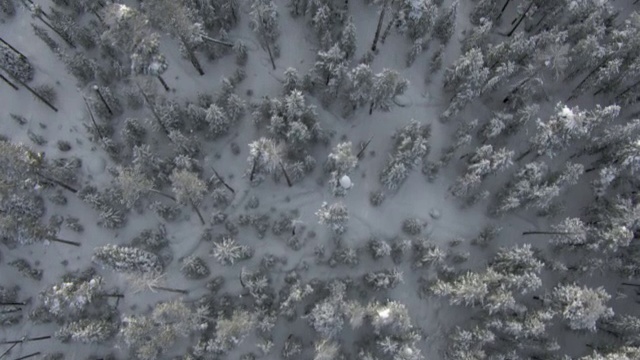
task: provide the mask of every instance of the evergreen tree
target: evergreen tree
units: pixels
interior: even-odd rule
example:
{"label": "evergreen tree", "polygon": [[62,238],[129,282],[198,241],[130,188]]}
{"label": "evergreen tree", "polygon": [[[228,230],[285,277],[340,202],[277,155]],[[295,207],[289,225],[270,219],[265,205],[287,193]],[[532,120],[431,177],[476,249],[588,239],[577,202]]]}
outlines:
{"label": "evergreen tree", "polygon": [[397,130],[393,137],[394,152],[383,169],[380,175],[381,182],[390,190],[395,190],[401,185],[412,170],[424,161],[430,149],[428,141],[431,129],[429,125],[423,125],[412,119],[407,125]]}
{"label": "evergreen tree", "polygon": [[278,14],[276,6],[272,0],[252,0],[251,5],[250,16],[251,20],[250,25],[252,30],[257,34],[259,42],[265,47],[268,53],[274,70],[276,69],[274,58],[276,55],[277,46],[276,42],[279,36]]}
{"label": "evergreen tree", "polygon": [[256,325],[257,321],[256,316],[246,311],[236,310],[228,318],[222,314],[218,316],[216,323],[216,328],[215,337],[210,339],[206,342],[198,344],[195,351],[196,355],[211,353],[216,354],[225,354],[234,348],[244,340]]}
{"label": "evergreen tree", "polygon": [[123,4],[109,4],[104,11],[104,22],[109,25],[108,29],[101,34],[101,40],[104,45],[109,47],[110,51],[122,51],[124,55],[129,57],[131,72],[135,74],[146,74],[159,76],[167,69],[168,65],[165,58],[159,51],[159,35],[150,27],[148,18],[143,14]]}
{"label": "evergreen tree", "polygon": [[349,217],[347,207],[340,203],[336,203],[329,205],[328,203],[324,202],[321,207],[316,213],[316,215],[319,219],[319,224],[325,224],[330,227],[333,232],[337,234],[341,234],[346,232],[346,225],[348,221]]}
{"label": "evergreen tree", "polygon": [[465,196],[474,188],[478,186],[484,178],[491,174],[502,171],[512,165],[512,160],[514,152],[504,148],[496,150],[490,145],[486,145],[477,149],[475,153],[469,157],[467,169],[465,175],[457,179],[455,184],[451,188],[452,193],[456,196]]}
{"label": "evergreen tree", "polygon": [[204,226],[205,222],[197,206],[203,199],[207,190],[206,184],[199,178],[197,174],[187,170],[174,170],[170,177],[170,180],[172,184],[172,189],[176,197],[177,202],[183,205],[191,205],[194,210],[197,213],[200,220]]}
{"label": "evergreen tree", "polygon": [[399,31],[407,36],[410,40],[415,41],[428,35],[431,31],[436,21],[437,11],[437,7],[433,0],[416,1],[408,0],[401,0],[398,6],[397,20],[396,25]]}
{"label": "evergreen tree", "polygon": [[381,72],[373,76],[371,91],[371,95],[369,111],[370,116],[374,110],[390,111],[392,101],[395,96],[402,95],[408,87],[409,82],[405,79],[399,77],[401,76],[394,70],[385,69]]}
{"label": "evergreen tree", "polygon": [[328,51],[318,51],[316,62],[314,65],[313,72],[318,80],[326,88],[324,93],[328,95],[332,98],[338,97],[338,92],[345,77],[347,72],[346,55],[341,49],[339,45],[335,44]]}
{"label": "evergreen tree", "polygon": [[91,319],[87,318],[65,324],[55,333],[55,337],[63,341],[76,341],[87,344],[94,343],[103,343],[111,339],[117,331],[117,323],[109,319]]}
{"label": "evergreen tree", "polygon": [[571,109],[558,103],[555,109],[555,113],[545,122],[538,120],[536,133],[532,140],[532,147],[529,151],[535,150],[538,155],[546,155],[550,157],[557,155],[559,151],[564,150],[571,142],[588,137],[595,128],[600,125],[614,120],[618,115],[620,110],[619,106],[614,105],[603,108],[599,106],[590,111],[583,111],[576,107]]}
{"label": "evergreen tree", "polygon": [[39,310],[44,312],[56,319],[63,320],[73,319],[77,320],[85,316],[90,308],[103,292],[102,286],[103,284],[101,276],[94,276],[87,279],[73,279],[56,284],[39,295],[42,305]]}
{"label": "evergreen tree", "polygon": [[444,44],[448,43],[455,30],[455,23],[457,14],[458,0],[455,0],[445,11],[441,11],[435,21],[433,32],[435,37],[442,43]]}
{"label": "evergreen tree", "polygon": [[95,249],[93,257],[93,261],[105,267],[117,272],[128,273],[159,273],[163,271],[163,266],[158,257],[154,254],[147,251],[136,248],[124,246],[120,246],[109,244]]}
{"label": "evergreen tree", "polygon": [[596,324],[598,320],[613,317],[613,310],[606,306],[606,302],[610,299],[610,295],[602,288],[593,289],[585,287],[580,287],[574,284],[558,285],[550,295],[550,299],[553,305],[572,330],[585,330],[596,331]]}
{"label": "evergreen tree", "polygon": [[370,102],[373,85],[373,73],[368,64],[360,64],[349,71],[347,75],[347,84],[345,89],[346,97],[346,102],[345,107],[348,113],[355,110],[356,108],[364,106]]}
{"label": "evergreen tree", "polygon": [[350,17],[342,30],[339,44],[342,51],[346,60],[350,60],[354,58],[357,48],[356,29],[354,23]]}
{"label": "evergreen tree", "polygon": [[34,76],[35,70],[27,58],[20,53],[16,52],[4,43],[0,43],[0,69],[2,69],[13,76],[24,82],[28,82],[32,80]]}
{"label": "evergreen tree", "polygon": [[149,315],[124,315],[121,321],[122,325],[118,334],[121,341],[131,349],[133,355],[137,358],[147,360],[156,359],[171,349],[180,338],[188,338],[191,333],[206,330],[208,324],[204,318],[208,312],[207,307],[201,307],[194,310],[187,307],[185,303],[179,300],[157,304]]}
{"label": "evergreen tree", "polygon": [[[187,0],[157,0],[159,1],[144,2],[143,7],[150,21],[159,29],[167,32],[176,37],[179,41],[181,50],[200,75],[204,75],[204,71],[195,53],[196,49],[203,44],[203,36],[206,36],[202,20],[198,15],[196,11],[188,6]],[[172,14],[168,18],[167,14]]]}

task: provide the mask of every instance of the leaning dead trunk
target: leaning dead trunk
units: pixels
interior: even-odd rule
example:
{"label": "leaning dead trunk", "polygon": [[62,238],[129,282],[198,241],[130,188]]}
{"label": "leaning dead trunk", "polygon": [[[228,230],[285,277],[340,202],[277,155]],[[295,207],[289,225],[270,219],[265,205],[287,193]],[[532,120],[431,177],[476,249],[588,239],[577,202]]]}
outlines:
{"label": "leaning dead trunk", "polygon": [[548,235],[576,235],[579,233],[571,232],[564,232],[544,231],[524,231],[526,232],[522,232],[522,235]]}
{"label": "leaning dead trunk", "polygon": [[496,19],[496,21],[501,18],[501,17],[506,9],[511,0],[506,0],[506,1],[501,10],[499,14]]}
{"label": "leaning dead trunk", "polygon": [[191,198],[189,200],[193,209],[196,213],[200,220],[202,225],[205,225],[206,223],[199,209],[196,205]]}
{"label": "leaning dead trunk", "polygon": [[279,164],[284,175],[286,180],[289,187],[292,187],[292,183],[284,166],[281,160],[279,163]]}
{"label": "leaning dead trunk", "polygon": [[164,79],[163,79],[161,75],[158,75],[156,76],[159,81],[165,90],[165,91],[169,92],[170,90],[169,86],[168,85]]}
{"label": "leaning dead trunk", "polygon": [[199,75],[203,76],[205,74],[199,61],[195,55],[194,51],[193,50],[184,37],[181,37],[180,39],[190,61],[199,74]]}
{"label": "leaning dead trunk", "polygon": [[17,340],[11,340],[0,342],[0,344],[18,344],[27,342],[43,340],[52,338],[52,336],[48,335],[50,336],[44,336],[32,338],[25,338]]}
{"label": "leaning dead trunk", "polygon": [[18,91],[19,89],[16,85],[11,82],[11,81],[1,74],[0,75],[0,79],[6,83],[15,90]]}
{"label": "leaning dead trunk", "polygon": [[111,108],[103,96],[98,86],[94,84],[93,88],[97,93],[101,101],[109,113],[109,114],[113,116],[113,112]]}
{"label": "leaning dead trunk", "polygon": [[510,38],[517,29],[522,22],[526,17],[527,14],[533,6],[534,5],[534,1],[531,1],[531,2],[525,11],[520,17],[517,21],[513,28],[511,30],[507,35]]}
{"label": "leaning dead trunk", "polygon": [[38,99],[44,103],[53,110],[58,113],[58,109],[46,99],[23,81],[17,77],[12,75],[5,67],[0,67],[3,70],[15,81],[17,82],[24,87],[30,92]]}
{"label": "leaning dead trunk", "polygon": [[378,21],[371,49],[371,51],[375,52],[377,48],[377,43],[379,38],[387,7],[390,1],[391,0],[385,0],[385,2],[383,3],[382,7]]}
{"label": "leaning dead trunk", "polygon": [[166,126],[162,122],[153,105],[147,95],[138,83],[136,83],[137,86],[145,101],[149,107],[155,120],[166,135],[169,136],[169,131]]}
{"label": "leaning dead trunk", "polygon": [[229,185],[226,182],[213,167],[212,165],[211,168],[214,173],[214,174],[219,181],[229,190],[233,193],[235,194],[235,190]]}
{"label": "leaning dead trunk", "polygon": [[154,286],[151,286],[152,290],[158,290],[176,293],[184,294],[188,294],[188,290],[171,288],[159,286],[152,285]]}
{"label": "leaning dead trunk", "polygon": [[35,357],[36,356],[41,355],[41,352],[37,352],[27,355],[14,359],[17,360],[25,360],[29,358]]}
{"label": "leaning dead trunk", "polygon": [[53,237],[52,238],[48,238],[49,241],[61,243],[78,247],[82,246],[81,245],[81,243],[67,240],[62,239]]}
{"label": "leaning dead trunk", "polygon": [[17,54],[24,60],[28,60],[28,59],[25,55],[15,48],[10,44],[0,37],[0,42],[7,46],[8,47]]}

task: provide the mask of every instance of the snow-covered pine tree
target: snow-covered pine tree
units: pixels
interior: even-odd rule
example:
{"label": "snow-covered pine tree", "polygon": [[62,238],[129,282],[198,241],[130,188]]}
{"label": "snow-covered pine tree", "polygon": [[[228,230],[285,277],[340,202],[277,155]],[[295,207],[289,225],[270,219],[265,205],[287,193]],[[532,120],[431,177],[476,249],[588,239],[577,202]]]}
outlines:
{"label": "snow-covered pine tree", "polygon": [[356,165],[358,160],[352,152],[352,146],[351,142],[344,142],[336,145],[333,150],[329,155],[324,167],[326,172],[336,172],[340,175],[348,174],[354,169]]}
{"label": "snow-covered pine tree", "polygon": [[158,256],[150,252],[132,247],[109,244],[104,246],[94,249],[93,261],[105,267],[117,272],[128,273],[137,273],[141,274],[148,273],[159,273],[163,271],[163,266]]}
{"label": "snow-covered pine tree", "polygon": [[493,27],[493,23],[485,18],[482,18],[477,26],[466,36],[462,42],[462,52],[464,53],[468,51],[473,48],[477,48],[484,49],[489,41],[489,34]]}
{"label": "snow-covered pine tree", "polygon": [[8,46],[3,43],[0,43],[0,68],[24,82],[28,82],[32,80],[34,76],[35,70],[27,58],[13,50]]}
{"label": "snow-covered pine tree", "polygon": [[278,167],[282,162],[282,156],[283,148],[271,139],[263,137],[249,144],[249,156],[247,160],[249,164],[249,178],[251,182],[256,181],[261,181],[264,175],[274,173]]}
{"label": "snow-covered pine tree", "polygon": [[324,202],[321,207],[316,213],[316,215],[319,219],[319,224],[324,224],[330,227],[333,232],[337,234],[342,234],[346,232],[346,225],[349,219],[349,215],[346,206],[341,203],[336,203],[329,205],[328,203]]}
{"label": "snow-covered pine tree", "polygon": [[[204,71],[195,53],[196,49],[203,44],[205,33],[202,19],[194,9],[190,8],[187,0],[158,0],[151,2],[144,2],[142,6],[151,23],[159,29],[168,32],[179,40],[180,48],[183,54],[191,63],[200,75],[204,75]],[[171,17],[166,15],[171,13]]]}
{"label": "snow-covered pine tree", "polygon": [[441,120],[446,121],[455,115],[465,106],[480,95],[483,88],[489,76],[490,71],[486,66],[483,55],[479,48],[472,48],[455,61],[453,65],[445,70],[444,77],[444,89],[454,94],[448,109],[441,115]]}
{"label": "snow-covered pine tree", "polygon": [[555,112],[545,123],[538,118],[536,133],[531,140],[532,145],[528,152],[534,151],[539,155],[545,155],[553,157],[563,150],[573,142],[577,140],[587,138],[595,128],[602,124],[613,121],[618,116],[620,109],[618,105],[613,105],[603,108],[599,106],[589,111],[580,110],[578,107],[570,108],[558,102],[556,105]]}
{"label": "snow-covered pine tree", "polygon": [[222,355],[232,350],[242,342],[256,326],[258,320],[256,315],[244,310],[236,310],[228,317],[223,314],[219,315],[216,321],[216,327],[215,336],[207,341],[199,343],[194,351],[196,355],[206,355],[210,353]]}
{"label": "snow-covered pine tree", "polygon": [[198,204],[203,200],[207,190],[205,182],[200,179],[196,173],[186,170],[176,170],[170,175],[170,179],[172,186],[172,190],[176,197],[177,202],[183,205],[190,205],[194,210],[198,216],[202,224],[204,225],[205,221],[198,208]]}
{"label": "snow-covered pine tree", "polygon": [[159,35],[151,28],[148,17],[134,9],[123,4],[109,4],[103,11],[103,18],[108,27],[106,31],[102,33],[100,40],[104,46],[108,46],[111,52],[122,52],[125,56],[129,58],[131,72],[135,74],[145,74],[160,77],[168,67],[165,57],[159,52]]}
{"label": "snow-covered pine tree", "polygon": [[450,189],[453,194],[459,197],[466,196],[472,190],[480,184],[483,179],[490,175],[504,170],[513,164],[512,159],[515,152],[502,148],[495,151],[491,145],[484,145],[476,150],[474,154],[469,157],[466,173],[457,179],[455,184]]}
{"label": "snow-covered pine tree", "polygon": [[330,173],[330,178],[329,182],[332,187],[332,191],[335,196],[344,196],[347,190],[353,186],[352,182],[348,175],[356,167],[358,159],[352,152],[352,146],[351,142],[343,142],[345,143],[340,143],[335,146],[333,152],[328,155],[328,159],[324,166],[324,171]]}
{"label": "snow-covered pine tree", "polygon": [[272,0],[251,0],[251,7],[249,15],[251,20],[250,24],[251,28],[256,34],[260,43],[266,48],[274,70],[276,69],[274,57],[275,58],[279,52],[276,42],[279,36],[278,13],[277,8]]}
{"label": "snow-covered pine tree", "polygon": [[[478,0],[470,14],[469,18],[472,24],[478,26],[484,21],[494,21],[498,19],[501,14],[500,0]],[[506,0],[506,4],[508,4],[510,0]]]}
{"label": "snow-covered pine tree", "polygon": [[408,87],[409,82],[405,79],[401,78],[397,71],[388,69],[383,69],[383,71],[373,76],[372,82],[369,112],[370,116],[374,110],[390,111],[393,98],[404,93]]}
{"label": "snow-covered pine tree", "polygon": [[39,298],[42,303],[41,311],[45,311],[48,315],[56,319],[63,320],[67,320],[72,319],[77,320],[86,315],[86,312],[90,307],[100,296],[103,292],[102,285],[102,278],[99,276],[94,276],[88,279],[73,279],[56,284],[39,295]]}
{"label": "snow-covered pine tree", "polygon": [[342,31],[340,36],[340,40],[339,44],[340,48],[345,55],[345,60],[351,60],[355,55],[357,49],[356,28],[351,18],[349,18]]}
{"label": "snow-covered pine tree", "polygon": [[209,312],[206,307],[191,309],[181,299],[155,304],[153,311],[147,315],[123,315],[121,321],[121,326],[118,333],[119,339],[132,351],[132,355],[142,360],[148,360],[157,359],[160,355],[172,348],[178,339],[187,337],[196,332],[206,330],[208,325],[205,319]]}
{"label": "snow-covered pine tree", "polygon": [[238,245],[237,241],[232,237],[228,236],[224,236],[222,240],[214,244],[211,254],[217,261],[224,265],[233,265],[239,261],[249,259],[253,254],[253,250],[249,246],[243,245]]}
{"label": "snow-covered pine tree", "polygon": [[86,318],[64,324],[55,334],[55,337],[63,342],[72,341],[76,341],[87,344],[96,344],[103,343],[111,339],[116,333],[118,329],[117,324],[113,319],[100,319]]}
{"label": "snow-covered pine tree", "polygon": [[409,174],[409,172],[421,164],[429,153],[430,147],[428,141],[431,129],[429,125],[424,125],[412,119],[407,125],[397,130],[393,137],[394,150],[387,163],[380,174],[380,180],[388,189],[393,190],[397,189],[404,181]]}
{"label": "snow-covered pine tree", "polygon": [[399,32],[405,34],[412,42],[427,36],[431,31],[436,21],[437,13],[437,7],[433,0],[428,0],[416,1],[412,0],[401,0],[398,6],[398,11],[396,25]]}
{"label": "snow-covered pine tree", "polygon": [[601,319],[608,319],[614,315],[613,310],[606,306],[606,302],[612,297],[602,288],[595,288],[581,287],[575,284],[566,284],[555,287],[550,296],[551,305],[556,309],[572,330],[589,330],[595,332],[597,322]]}
{"label": "snow-covered pine tree", "polygon": [[316,83],[325,87],[325,95],[332,100],[336,98],[346,75],[347,71],[346,55],[341,49],[339,44],[335,44],[326,51],[319,51],[317,55],[313,70],[312,70],[317,80]]}
{"label": "snow-covered pine tree", "polygon": [[458,0],[454,0],[452,4],[445,10],[441,10],[436,18],[433,30],[434,36],[443,44],[447,44],[454,33],[455,29],[455,25],[457,13]]}
{"label": "snow-covered pine tree", "polygon": [[370,102],[373,83],[373,73],[369,65],[365,64],[360,64],[349,71],[347,75],[347,83],[345,89],[345,113],[349,114],[358,108],[366,105]]}

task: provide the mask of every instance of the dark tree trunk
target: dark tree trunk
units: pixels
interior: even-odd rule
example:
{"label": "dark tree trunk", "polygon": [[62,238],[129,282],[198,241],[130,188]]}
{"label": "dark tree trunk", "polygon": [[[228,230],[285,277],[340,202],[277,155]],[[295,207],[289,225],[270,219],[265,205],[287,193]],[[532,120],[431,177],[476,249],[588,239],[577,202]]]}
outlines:
{"label": "dark tree trunk", "polygon": [[229,185],[226,182],[213,167],[212,165],[211,168],[215,175],[218,180],[229,190],[233,193],[235,194],[235,190]]}
{"label": "dark tree trunk", "polygon": [[22,53],[15,48],[10,44],[0,37],[0,42],[1,42],[12,50],[16,53],[22,58],[25,60],[28,60],[28,58]]}
{"label": "dark tree trunk", "polygon": [[507,7],[511,0],[506,0],[506,1],[501,10],[499,14],[496,19],[496,21],[500,19]]}
{"label": "dark tree trunk", "polygon": [[[609,60],[610,56],[606,56],[600,64],[590,71],[584,79],[574,88],[573,92],[575,92],[583,86],[587,81],[589,79],[601,68],[605,65],[608,60]],[[577,97],[577,95],[573,95],[568,99],[571,99]]]}
{"label": "dark tree trunk", "polygon": [[516,160],[516,161],[520,161],[521,160],[528,155],[533,151],[533,148],[529,148],[529,149],[519,156]]}
{"label": "dark tree trunk", "polygon": [[276,67],[274,59],[271,48],[268,42],[269,41],[265,41],[266,48],[270,59],[271,65],[272,63],[273,70],[276,70]]}
{"label": "dark tree trunk", "polygon": [[525,18],[530,9],[533,7],[534,3],[534,1],[531,1],[531,2],[525,11],[520,17],[517,21],[513,28],[511,29],[507,35],[509,37],[511,37]]}
{"label": "dark tree trunk", "polygon": [[147,95],[143,90],[137,82],[136,84],[137,86],[142,95],[150,109],[156,121],[165,134],[168,136],[170,132],[167,128],[162,122],[154,107],[151,103]]}
{"label": "dark tree trunk", "polygon": [[385,43],[386,39],[389,35],[392,27],[396,20],[397,15],[397,11],[387,25],[380,39],[380,41],[383,45]]}
{"label": "dark tree trunk", "polygon": [[369,115],[372,115],[373,110],[374,106],[374,104],[375,103],[371,102],[369,110]]}
{"label": "dark tree trunk", "polygon": [[168,92],[170,91],[170,89],[168,85],[164,79],[163,79],[161,75],[156,75],[157,78],[167,93]]}
{"label": "dark tree trunk", "polygon": [[371,49],[371,51],[375,52],[377,48],[377,43],[379,38],[387,7],[390,1],[391,0],[385,0],[385,1],[382,6],[375,33]]}
{"label": "dark tree trunk", "polygon": [[181,41],[184,47],[188,57],[190,61],[201,77],[205,74],[203,69],[193,50],[184,37],[181,37]]}
{"label": "dark tree trunk", "polygon": [[[255,173],[256,169],[257,171],[258,157],[260,156],[257,156],[256,158],[255,156],[252,167],[250,174],[250,181],[253,181]],[[258,155],[260,155],[259,153]]]}
{"label": "dark tree trunk", "polygon": [[52,338],[52,336],[42,336],[40,337],[30,338],[26,338],[18,340],[12,340],[0,342],[0,344],[18,344],[26,342],[36,341],[48,339]]}
{"label": "dark tree trunk", "polygon": [[170,199],[176,202],[177,202],[177,200],[174,196],[170,195],[158,190],[154,189],[148,189],[149,192],[152,192]]}
{"label": "dark tree trunk", "polygon": [[151,286],[152,289],[157,290],[165,291],[170,292],[184,294],[188,294],[188,290],[171,288],[159,286]]}
{"label": "dark tree trunk", "polygon": [[362,158],[361,157],[364,153],[366,149],[369,145],[371,142],[373,138],[373,136],[371,136],[367,142],[364,145],[358,153],[356,157],[358,159]]}
{"label": "dark tree trunk", "polygon": [[20,89],[2,74],[0,74],[0,79],[2,80],[15,90],[17,91]]}
{"label": "dark tree trunk", "polygon": [[57,29],[48,22],[41,17],[37,18],[42,21],[45,25],[53,31],[61,38],[72,48],[76,48],[75,44],[70,40],[66,34],[64,34]]}
{"label": "dark tree trunk", "polygon": [[83,95],[83,99],[89,113],[91,121],[94,126],[94,128],[103,144],[106,148],[105,138],[100,129],[96,121],[92,111],[87,100],[86,100]]}
{"label": "dark tree trunk", "polygon": [[638,80],[638,81],[628,87],[623,91],[617,95],[616,95],[615,99],[618,100],[624,95],[640,84],[640,80]]}
{"label": "dark tree trunk", "polygon": [[15,81],[17,82],[24,87],[30,92],[37,98],[44,103],[53,110],[58,113],[58,109],[52,104],[33,89],[28,85],[20,79],[14,76],[4,67],[0,67],[2,69]]}
{"label": "dark tree trunk", "polygon": [[521,234],[525,236],[528,235],[575,235],[579,233],[571,232],[563,232],[545,231],[526,231]]}
{"label": "dark tree trunk", "polygon": [[0,302],[0,306],[23,306],[27,304],[26,302]]}
{"label": "dark tree trunk", "polygon": [[48,238],[49,241],[51,241],[65,244],[74,246],[79,247],[81,246],[81,243],[67,240],[62,239],[53,237],[52,238]]}
{"label": "dark tree trunk", "polygon": [[36,352],[34,353],[17,358],[14,360],[23,360],[37,356],[41,354],[41,352]]}
{"label": "dark tree trunk", "polygon": [[234,45],[234,44],[229,42],[220,40],[206,36],[202,36],[203,39],[210,42],[220,45],[221,45],[229,47],[233,47]]}
{"label": "dark tree trunk", "polygon": [[39,172],[35,173],[47,181],[51,182],[73,193],[77,193],[79,191],[78,190],[58,180],[45,175]]}
{"label": "dark tree trunk", "polygon": [[96,85],[94,88],[94,89],[97,93],[101,101],[104,105],[109,113],[109,114],[113,116],[113,112],[111,108],[103,96],[98,86]]}
{"label": "dark tree trunk", "polygon": [[126,296],[123,294],[100,294],[99,297],[104,297],[119,298],[123,298]]}
{"label": "dark tree trunk", "polygon": [[292,187],[292,183],[284,166],[281,160],[279,163],[279,164],[284,175],[286,180],[289,187]]}
{"label": "dark tree trunk", "polygon": [[190,197],[189,200],[193,209],[196,213],[200,220],[202,225],[206,225],[206,223],[199,209]]}

